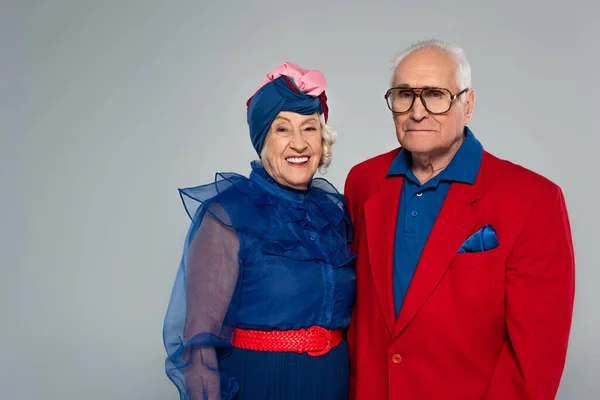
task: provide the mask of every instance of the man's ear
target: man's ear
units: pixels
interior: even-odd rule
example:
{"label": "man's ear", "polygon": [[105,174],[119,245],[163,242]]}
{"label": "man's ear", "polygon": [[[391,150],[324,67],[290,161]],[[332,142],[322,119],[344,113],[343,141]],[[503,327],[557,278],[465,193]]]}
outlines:
{"label": "man's ear", "polygon": [[475,99],[476,98],[474,89],[469,89],[464,95],[466,100],[465,100],[464,104],[465,120],[465,125],[470,121],[473,111],[474,107]]}

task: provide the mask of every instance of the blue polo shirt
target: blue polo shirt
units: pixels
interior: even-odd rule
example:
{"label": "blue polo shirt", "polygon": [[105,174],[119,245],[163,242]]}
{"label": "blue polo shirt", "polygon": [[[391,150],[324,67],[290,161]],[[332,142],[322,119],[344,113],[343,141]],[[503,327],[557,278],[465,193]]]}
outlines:
{"label": "blue polo shirt", "polygon": [[447,167],[435,177],[421,185],[413,173],[411,167],[411,154],[403,148],[392,163],[387,176],[405,175],[403,184],[399,207],[394,246],[393,273],[393,284],[396,318],[399,313],[422,252],[452,182],[460,182],[470,184],[474,183],[479,171],[483,152],[483,147],[468,127],[465,127],[465,139]]}

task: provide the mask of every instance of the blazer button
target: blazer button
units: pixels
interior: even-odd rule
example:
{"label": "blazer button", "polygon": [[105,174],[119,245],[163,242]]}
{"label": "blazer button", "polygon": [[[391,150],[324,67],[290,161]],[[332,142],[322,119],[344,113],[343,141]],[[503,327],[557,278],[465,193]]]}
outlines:
{"label": "blazer button", "polygon": [[392,362],[396,364],[400,364],[398,363],[402,362],[402,356],[399,354],[393,354],[392,357]]}

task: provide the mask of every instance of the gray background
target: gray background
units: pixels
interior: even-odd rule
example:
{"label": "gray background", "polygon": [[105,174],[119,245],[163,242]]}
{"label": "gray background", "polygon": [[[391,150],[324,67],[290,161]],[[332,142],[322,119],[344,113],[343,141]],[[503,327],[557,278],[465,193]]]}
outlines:
{"label": "gray background", "polygon": [[596,178],[592,163],[598,147],[599,80],[598,25],[599,6],[593,1],[533,2],[365,1],[302,1],[289,3],[260,1],[19,1],[0,5],[0,202],[0,399],[177,399],[175,388],[163,373],[162,323],[188,223],[175,189],[211,181],[216,170],[246,173],[255,154],[249,142],[245,114],[245,101],[267,72],[285,60],[322,70],[328,78],[332,125],[340,132],[328,178],[341,190],[351,165],[397,146],[392,119],[383,101],[392,58],[410,42],[435,37],[453,41],[464,47],[471,62],[477,99],[471,127],[489,151],[543,174],[563,187],[571,215],[577,262],[576,308],[567,363],[559,399],[594,399],[600,391],[600,326],[597,249],[600,238]]}

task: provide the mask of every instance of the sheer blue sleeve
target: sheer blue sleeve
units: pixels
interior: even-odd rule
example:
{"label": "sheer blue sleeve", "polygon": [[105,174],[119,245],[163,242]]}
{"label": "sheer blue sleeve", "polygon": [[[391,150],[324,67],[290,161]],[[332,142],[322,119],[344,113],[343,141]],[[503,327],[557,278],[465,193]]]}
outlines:
{"label": "sheer blue sleeve", "polygon": [[179,390],[181,400],[222,400],[231,399],[238,390],[238,384],[234,377],[227,376],[218,370],[217,351],[231,347],[232,327],[225,326],[223,322],[229,308],[239,275],[239,239],[224,209],[216,203],[212,203],[208,208],[204,205],[197,208],[185,243],[184,250],[176,278],[165,320],[163,334],[168,356],[166,362],[166,373]]}

